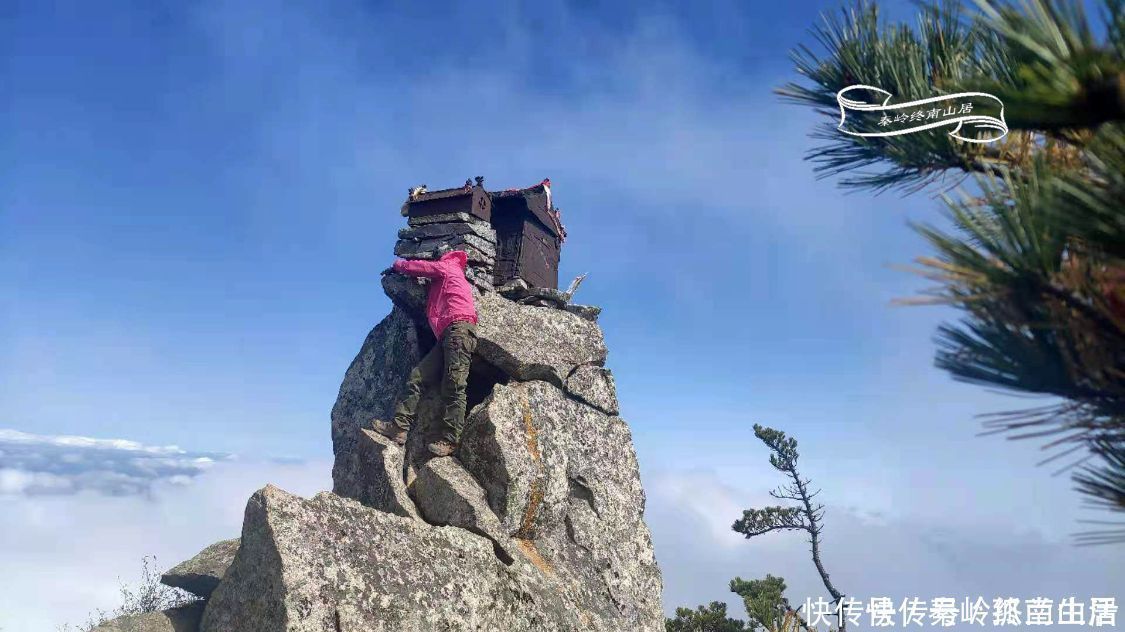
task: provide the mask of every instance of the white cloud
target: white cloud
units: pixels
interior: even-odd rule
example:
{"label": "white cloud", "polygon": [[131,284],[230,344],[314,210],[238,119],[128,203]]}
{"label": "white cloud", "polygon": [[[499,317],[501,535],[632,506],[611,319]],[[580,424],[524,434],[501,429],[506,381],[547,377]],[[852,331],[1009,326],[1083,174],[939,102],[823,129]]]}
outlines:
{"label": "white cloud", "polygon": [[150,493],[154,484],[163,481],[182,484],[203,473],[219,459],[226,459],[227,455],[190,453],[174,445],[150,446],[124,439],[101,439],[78,436],[59,436],[39,435],[8,429],[0,429],[0,495],[74,494],[86,491],[112,495],[130,495]]}
{"label": "white cloud", "polygon": [[676,512],[689,515],[699,522],[700,531],[706,534],[711,544],[721,549],[734,549],[742,544],[743,538],[731,529],[731,525],[749,505],[743,506],[739,501],[740,496],[735,489],[725,485],[706,472],[692,471],[665,474],[657,477],[654,483],[656,494],[649,494],[651,510],[659,511],[675,508]]}
{"label": "white cloud", "polygon": [[0,629],[24,632],[50,632],[63,623],[80,624],[94,608],[111,609],[119,603],[118,584],[138,579],[143,556],[155,556],[157,568],[163,570],[193,555],[208,544],[239,535],[246,501],[252,493],[269,482],[306,497],[330,487],[330,462],[280,463],[272,461],[251,462],[230,460],[218,463],[215,467],[190,477],[165,477],[152,482],[149,494],[109,495],[89,488],[62,495],[0,495],[0,557],[5,571],[0,575]]}
{"label": "white cloud", "polygon": [[36,446],[50,446],[135,452],[150,454],[166,454],[183,455],[185,452],[175,445],[164,446],[146,446],[136,441],[121,439],[100,439],[87,437],[63,435],[53,436],[32,434],[10,429],[0,429],[0,444]]}

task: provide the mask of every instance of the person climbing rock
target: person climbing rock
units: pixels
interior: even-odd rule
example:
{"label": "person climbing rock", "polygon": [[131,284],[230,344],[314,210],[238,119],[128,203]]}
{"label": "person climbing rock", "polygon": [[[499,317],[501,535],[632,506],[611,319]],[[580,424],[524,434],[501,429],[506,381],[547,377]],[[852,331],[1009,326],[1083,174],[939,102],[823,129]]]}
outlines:
{"label": "person climbing rock", "polygon": [[463,251],[453,250],[443,253],[437,261],[398,259],[384,274],[392,272],[429,279],[429,286],[426,309],[428,320],[437,342],[412,371],[399,398],[392,422],[376,419],[373,424],[375,430],[400,445],[404,444],[411,425],[415,420],[419,401],[424,392],[440,384],[444,428],[440,439],[428,444],[428,450],[438,456],[449,456],[456,450],[464,423],[466,408],[466,385],[473,353],[477,345],[476,326],[478,319],[471,287],[465,275],[467,256]]}

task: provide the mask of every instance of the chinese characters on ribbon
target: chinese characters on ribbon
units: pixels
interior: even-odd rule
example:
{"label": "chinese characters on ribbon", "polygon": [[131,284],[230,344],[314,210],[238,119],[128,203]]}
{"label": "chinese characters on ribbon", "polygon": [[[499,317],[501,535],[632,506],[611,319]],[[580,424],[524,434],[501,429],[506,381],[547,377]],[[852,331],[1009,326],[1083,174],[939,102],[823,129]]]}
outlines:
{"label": "chinese characters on ribbon", "polygon": [[903,111],[892,117],[885,113],[882,116],[879,121],[879,125],[884,127],[892,123],[917,122],[922,121],[939,120],[947,117],[965,114],[971,114],[972,110],[972,103],[963,103],[959,107],[952,105],[947,107],[943,110],[939,108],[932,108],[928,110],[921,109],[910,112]]}

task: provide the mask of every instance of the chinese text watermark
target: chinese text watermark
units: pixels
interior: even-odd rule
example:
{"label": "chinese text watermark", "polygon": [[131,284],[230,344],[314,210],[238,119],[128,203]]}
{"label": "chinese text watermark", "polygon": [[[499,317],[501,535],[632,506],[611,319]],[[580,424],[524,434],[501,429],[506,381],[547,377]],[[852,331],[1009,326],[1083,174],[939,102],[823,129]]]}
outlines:
{"label": "chinese text watermark", "polygon": [[951,627],[962,624],[999,627],[1072,625],[1094,627],[1116,627],[1116,597],[1093,597],[1083,601],[1073,596],[1056,600],[1044,597],[1036,597],[1023,600],[1013,597],[1000,597],[989,600],[983,597],[937,597],[927,601],[916,597],[910,597],[898,600],[882,596],[872,597],[865,602],[852,598],[845,598],[835,603],[820,598],[806,600],[800,612],[810,628],[833,628],[841,615],[849,626],[878,628],[883,627]]}

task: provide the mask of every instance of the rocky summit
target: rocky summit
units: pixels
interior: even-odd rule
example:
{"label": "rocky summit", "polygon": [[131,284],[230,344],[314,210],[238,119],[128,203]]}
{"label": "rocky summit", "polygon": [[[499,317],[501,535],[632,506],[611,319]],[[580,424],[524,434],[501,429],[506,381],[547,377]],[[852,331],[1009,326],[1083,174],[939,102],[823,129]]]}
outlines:
{"label": "rocky summit", "polygon": [[373,419],[390,419],[396,398],[413,366],[434,342],[424,318],[425,287],[413,279],[390,273],[382,281],[394,308],[368,335],[344,377],[330,420],[335,457],[332,490],[306,500],[269,485],[248,499],[241,539],[219,542],[164,574],[163,582],[192,592],[204,600],[189,609],[116,620],[100,629],[193,632],[558,631],[653,632],[663,630],[662,581],[643,514],[645,501],[629,426],[621,419],[612,372],[605,368],[607,350],[594,308],[559,303],[531,304],[510,298],[488,286],[477,287],[478,344],[468,382],[468,411],[462,443],[454,456],[435,458],[424,448],[438,430],[437,394],[427,394],[405,447],[370,430]]}

